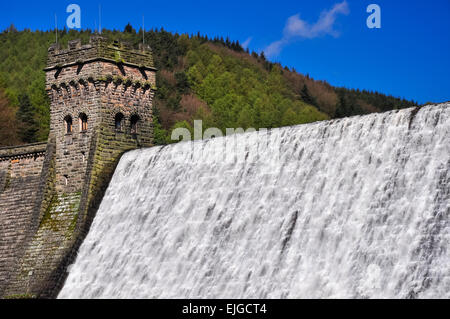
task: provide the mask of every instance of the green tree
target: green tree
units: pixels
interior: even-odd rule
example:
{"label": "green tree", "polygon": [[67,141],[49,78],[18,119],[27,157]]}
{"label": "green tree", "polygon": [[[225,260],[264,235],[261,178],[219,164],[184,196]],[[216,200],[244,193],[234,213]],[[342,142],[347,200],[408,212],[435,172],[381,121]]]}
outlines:
{"label": "green tree", "polygon": [[204,78],[200,69],[202,68],[197,64],[195,65],[189,69],[188,74],[188,79],[190,84],[194,89],[198,88],[201,83],[202,83]]}
{"label": "green tree", "polygon": [[34,119],[39,123],[38,128],[37,137],[38,141],[45,141],[48,135],[50,124],[50,115],[49,106],[50,102],[46,93],[44,83],[40,77],[32,82],[29,89],[29,95],[32,106],[35,113]]}
{"label": "green tree", "polygon": [[348,106],[343,92],[341,92],[337,95],[339,96],[338,103],[337,102],[335,117],[337,118],[341,118],[346,116],[350,114],[350,111],[348,110]]}
{"label": "green tree", "polygon": [[164,145],[168,143],[167,131],[163,129],[157,117],[155,116],[153,116],[153,132],[154,144],[157,145]]}
{"label": "green tree", "polygon": [[246,129],[252,127],[254,127],[255,120],[255,116],[254,111],[250,106],[251,105],[245,105],[243,109],[239,113],[236,126],[239,127]]}
{"label": "green tree", "polygon": [[282,118],[281,123],[282,126],[290,126],[294,125],[298,123],[297,116],[297,114],[291,109],[293,108],[290,108],[286,110]]}
{"label": "green tree", "polygon": [[136,31],[129,22],[125,27],[124,30],[125,33],[136,33]]}
{"label": "green tree", "polygon": [[185,72],[177,72],[176,74],[175,72],[176,86],[179,93],[187,93],[189,89],[189,81],[187,76]]}
{"label": "green tree", "polygon": [[300,93],[303,101],[308,104],[315,106],[317,105],[315,98],[311,96],[311,95],[306,84],[305,83]]}
{"label": "green tree", "polygon": [[39,124],[36,120],[34,116],[35,116],[35,112],[29,98],[28,94],[21,94],[19,97],[19,108],[16,114],[16,117],[20,127],[19,136],[23,142],[28,143],[32,143],[38,141],[37,134],[39,128]]}

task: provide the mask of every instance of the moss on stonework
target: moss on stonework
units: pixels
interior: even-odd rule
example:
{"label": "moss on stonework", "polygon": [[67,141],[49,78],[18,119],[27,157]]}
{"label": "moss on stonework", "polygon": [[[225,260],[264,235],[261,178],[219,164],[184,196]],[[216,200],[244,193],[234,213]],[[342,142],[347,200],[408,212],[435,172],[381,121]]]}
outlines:
{"label": "moss on stonework", "polygon": [[115,62],[120,63],[124,63],[124,60],[122,59],[120,51],[116,50],[115,53],[115,58],[114,56]]}
{"label": "moss on stonework", "polygon": [[60,203],[59,199],[57,194],[53,194],[50,199],[49,203],[45,211],[39,226],[39,228],[49,225],[52,230],[54,231],[58,231],[59,229],[57,223],[52,217],[52,212]]}
{"label": "moss on stonework", "polygon": [[68,228],[68,230],[66,234],[66,238],[70,238],[72,235],[75,229],[78,219],[78,212],[73,218]]}
{"label": "moss on stonework", "polygon": [[74,195],[78,198],[75,200],[70,205],[70,210],[75,213],[68,227],[66,234],[66,238],[69,239],[71,238],[75,230],[77,224],[79,212],[79,208],[81,196],[81,192],[76,192]]}
{"label": "moss on stonework", "polygon": [[[41,220],[39,228],[49,228],[53,231],[57,232],[67,227],[69,232],[67,236],[71,236],[75,228],[78,211],[80,202],[81,192],[77,192],[72,194],[68,194],[64,193],[59,196],[57,194],[53,194]],[[67,212],[70,212],[74,214],[74,216],[69,224],[67,224],[67,220],[62,220],[55,218],[58,214],[63,214]],[[64,209],[60,212],[56,213],[57,208],[59,207]],[[72,227],[73,222],[75,225]]]}
{"label": "moss on stonework", "polygon": [[5,178],[5,183],[4,190],[6,190],[10,187],[11,181],[11,177],[9,171],[8,171]]}

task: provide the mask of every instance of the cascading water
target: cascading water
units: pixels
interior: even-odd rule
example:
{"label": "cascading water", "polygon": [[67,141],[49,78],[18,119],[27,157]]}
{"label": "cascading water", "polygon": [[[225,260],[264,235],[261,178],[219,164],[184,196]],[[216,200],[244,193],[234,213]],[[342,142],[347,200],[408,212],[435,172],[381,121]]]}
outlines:
{"label": "cascading water", "polygon": [[418,113],[410,109],[238,135],[127,152],[121,159],[87,237],[82,245],[59,297],[64,298],[432,298],[450,298],[450,198],[450,104],[423,107]]}

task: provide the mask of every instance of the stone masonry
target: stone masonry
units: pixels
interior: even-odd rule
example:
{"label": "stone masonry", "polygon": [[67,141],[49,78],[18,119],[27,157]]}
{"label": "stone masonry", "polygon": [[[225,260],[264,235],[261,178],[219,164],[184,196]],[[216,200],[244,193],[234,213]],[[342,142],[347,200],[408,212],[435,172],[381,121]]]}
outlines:
{"label": "stone masonry", "polygon": [[0,297],[16,268],[25,244],[27,232],[30,229],[33,217],[32,211],[35,203],[45,156],[46,144],[35,144],[12,148],[1,148],[0,151],[0,265]]}
{"label": "stone masonry", "polygon": [[[0,297],[55,297],[66,277],[66,267],[72,262],[78,248],[85,236],[120,157],[127,150],[152,146],[153,127],[152,120],[152,109],[155,87],[155,70],[150,49],[145,46],[135,50],[128,45],[114,41],[110,42],[99,36],[92,36],[89,44],[82,45],[80,41],[70,41],[68,49],[61,50],[56,44],[49,48],[46,72],[46,89],[51,101],[51,120],[48,144],[39,144],[18,148],[0,149],[0,276]],[[22,156],[17,163],[16,156]]]}

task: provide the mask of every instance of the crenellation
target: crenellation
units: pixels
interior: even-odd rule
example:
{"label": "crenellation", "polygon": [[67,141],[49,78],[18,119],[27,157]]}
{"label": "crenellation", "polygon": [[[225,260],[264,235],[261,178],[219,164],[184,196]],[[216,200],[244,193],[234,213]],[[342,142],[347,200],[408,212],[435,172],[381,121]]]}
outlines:
{"label": "crenellation", "polygon": [[100,36],[92,36],[89,44],[82,45],[80,40],[70,41],[67,49],[62,49],[56,45],[50,47],[48,51],[47,66],[46,71],[54,71],[71,66],[77,68],[84,64],[99,61],[109,62],[121,64],[144,70],[155,70],[152,54],[151,50],[149,46],[140,46],[138,50],[133,48],[128,44],[115,41],[110,41]]}
{"label": "crenellation", "polygon": [[37,157],[45,155],[46,147],[47,143],[33,143],[35,144],[30,144],[12,147],[4,147],[0,148],[0,161],[5,161],[18,159],[22,158]]}

